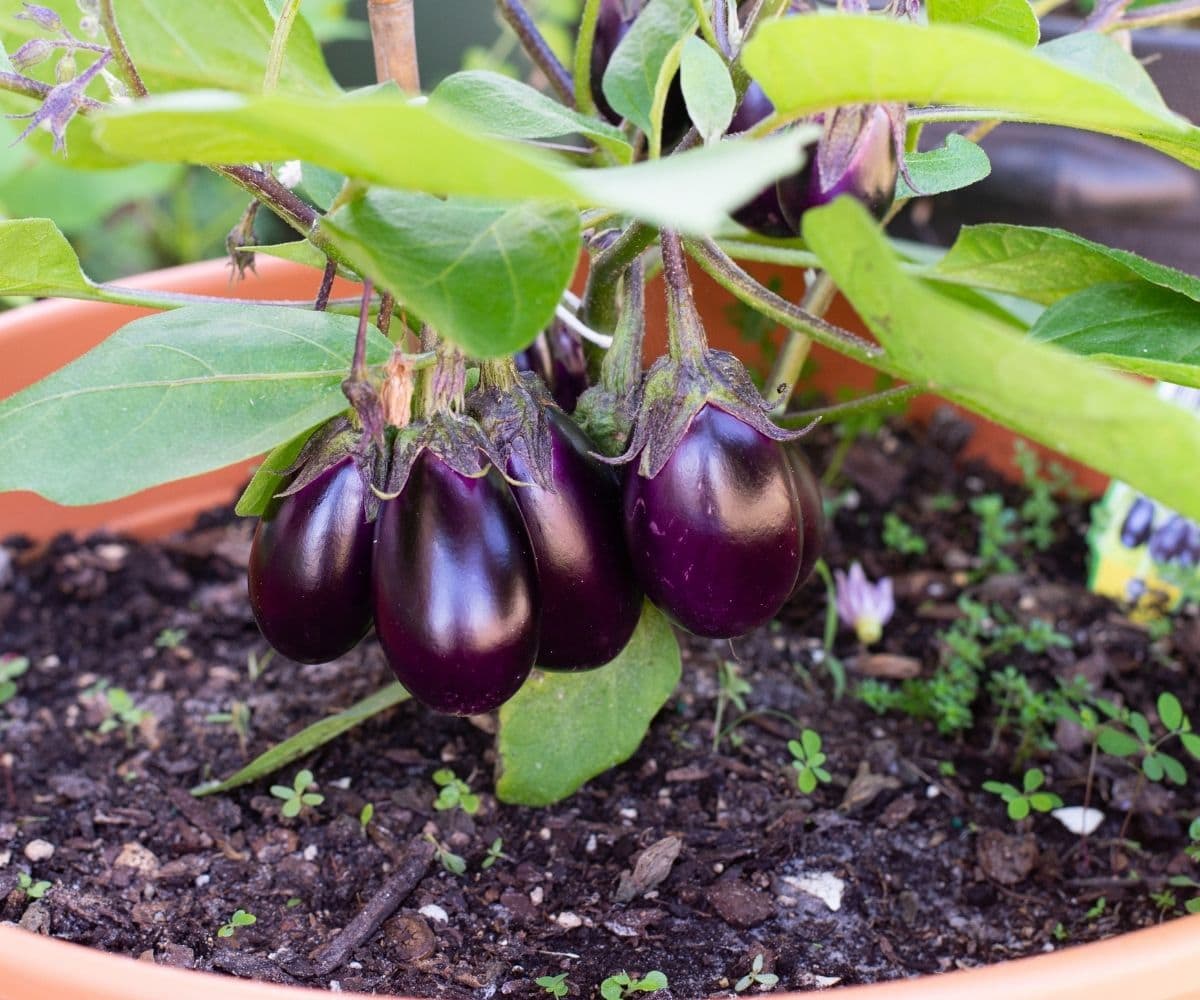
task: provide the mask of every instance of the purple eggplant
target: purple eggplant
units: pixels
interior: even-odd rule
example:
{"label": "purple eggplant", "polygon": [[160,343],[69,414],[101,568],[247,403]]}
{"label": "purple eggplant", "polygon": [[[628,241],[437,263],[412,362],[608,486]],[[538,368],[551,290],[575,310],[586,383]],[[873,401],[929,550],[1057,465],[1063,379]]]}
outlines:
{"label": "purple eggplant", "polygon": [[699,636],[730,639],[767,622],[777,613],[795,588],[802,557],[801,508],[783,447],[733,415],[707,403],[698,412],[663,468],[651,479],[631,467],[627,472],[624,493],[625,530],[633,565],[650,599],[683,627]]}
{"label": "purple eggplant", "polygon": [[826,525],[821,487],[807,460],[795,442],[784,445],[800,506],[802,530],[802,554],[796,589],[806,583],[823,551],[826,531]]}
{"label": "purple eggplant", "polygon": [[[555,493],[535,485],[513,487],[513,493],[522,512],[536,559],[544,605],[537,665],[551,670],[581,670],[602,666],[615,658],[628,642],[639,620],[642,600],[623,537],[620,486],[614,470],[590,457],[591,443],[566,416],[549,408],[546,413],[551,435],[551,474]],[[533,472],[516,453],[510,457],[508,468],[514,479],[533,484]]]}
{"label": "purple eggplant", "polygon": [[1146,544],[1151,536],[1156,510],[1154,503],[1144,496],[1139,496],[1132,505],[1122,525],[1120,536],[1121,544],[1128,548],[1134,549]]}
{"label": "purple eggplant", "polygon": [[881,218],[894,199],[898,170],[893,126],[887,109],[880,105],[860,105],[841,108],[824,121],[825,130],[814,154],[803,170],[782,180],[776,185],[782,213],[792,232],[799,233],[803,214],[807,209],[827,204],[844,193],[854,197]]}
{"label": "purple eggplant", "polygon": [[1149,554],[1154,561],[1164,563],[1173,561],[1184,549],[1188,540],[1187,520],[1180,515],[1176,514],[1172,516],[1152,533],[1149,540]]}
{"label": "purple eggplant", "polygon": [[547,331],[540,333],[531,346],[513,356],[518,370],[532,372],[538,375],[549,390],[556,403],[568,414],[573,412],[580,396],[589,386],[586,356],[581,338],[563,324],[556,321]]}
{"label": "purple eggplant", "polygon": [[275,499],[260,521],[253,539],[248,571],[249,595],[254,615],[264,636],[278,652],[301,663],[324,663],[345,654],[359,642],[371,625],[371,572],[373,527],[365,518],[365,484],[351,457],[332,466],[294,494]]}
{"label": "purple eggplant", "polygon": [[517,691],[533,667],[538,647],[540,603],[536,564],[521,514],[507,484],[495,469],[477,479],[459,474],[429,450],[420,453],[399,496],[384,503],[377,522],[373,578],[373,602],[378,638],[397,678],[418,701],[437,712],[470,716],[496,709]]}

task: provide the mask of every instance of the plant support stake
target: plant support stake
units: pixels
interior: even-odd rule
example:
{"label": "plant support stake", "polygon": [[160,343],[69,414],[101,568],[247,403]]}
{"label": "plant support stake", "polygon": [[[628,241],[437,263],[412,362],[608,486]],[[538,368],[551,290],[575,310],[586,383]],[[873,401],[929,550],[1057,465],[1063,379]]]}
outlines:
{"label": "plant support stake", "polygon": [[416,45],[415,20],[413,0],[368,0],[368,14],[375,57],[377,79],[381,82],[394,81],[408,94],[417,95],[420,91],[419,66]]}

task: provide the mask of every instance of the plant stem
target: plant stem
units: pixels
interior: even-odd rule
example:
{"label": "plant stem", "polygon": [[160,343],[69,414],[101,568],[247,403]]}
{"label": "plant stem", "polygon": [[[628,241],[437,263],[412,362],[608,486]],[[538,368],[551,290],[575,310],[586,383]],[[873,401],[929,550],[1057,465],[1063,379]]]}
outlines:
{"label": "plant stem", "polygon": [[635,222],[625,229],[611,246],[596,256],[592,263],[579,317],[591,328],[604,333],[612,333],[619,319],[619,296],[621,279],[628,268],[654,241],[657,234],[654,227]]}
{"label": "plant stem", "polygon": [[669,351],[671,359],[701,361],[708,348],[706,336],[695,303],[693,289],[687,270],[682,242],[677,232],[665,228],[661,234],[663,270],[667,294]]}
{"label": "plant stem", "polygon": [[[725,52],[718,39],[705,0],[692,0],[692,6],[698,18],[700,31],[705,41],[724,57]],[[718,3],[723,3],[723,0],[717,0]]]}
{"label": "plant stem", "polygon": [[299,12],[300,0],[286,0],[277,20],[269,51],[263,87],[263,94],[271,94],[277,87],[282,71],[288,43],[292,29]]}
{"label": "plant stem", "polygon": [[[812,338],[805,332],[793,330],[789,335],[783,350],[778,354],[766,385],[780,395],[773,411],[774,415],[781,416],[786,410],[812,346]],[[821,272],[806,293],[801,309],[816,317],[822,316],[828,310],[837,289],[827,272]]]}
{"label": "plant stem", "polygon": [[100,0],[99,9],[99,21],[125,82],[137,97],[144,97],[148,95],[148,91],[131,57],[116,20],[114,8],[114,0]]}
{"label": "plant stem", "polygon": [[517,36],[530,59],[541,71],[566,105],[573,108],[575,104],[575,88],[571,75],[558,59],[520,0],[495,0],[500,14]]}
{"label": "plant stem", "polygon": [[592,55],[601,0],[585,0],[577,34],[573,65],[574,104],[577,110],[585,114],[594,114],[597,109],[591,86]]}
{"label": "plant stem", "polygon": [[373,287],[370,279],[366,278],[363,283],[363,287],[357,332],[351,372],[351,379],[360,382],[365,381],[367,377],[366,356],[366,346]]}
{"label": "plant stem", "polygon": [[413,0],[368,0],[368,14],[375,57],[377,79],[381,82],[394,81],[407,93],[416,94],[420,92],[419,64],[417,54]]}
{"label": "plant stem", "polygon": [[1135,30],[1200,17],[1200,0],[1175,0],[1175,2],[1158,4],[1129,13],[1103,30]]}
{"label": "plant stem", "polygon": [[[155,290],[143,290],[108,284],[93,285],[93,295],[63,293],[56,297],[75,298],[86,301],[101,301],[113,304],[165,310],[200,304],[212,304],[258,306],[262,305],[302,309],[312,309],[312,300],[260,300],[232,298]],[[340,310],[349,305],[358,306],[359,296],[348,298],[331,299],[329,304]]]}
{"label": "plant stem", "polygon": [[637,385],[641,375],[645,322],[645,283],[644,267],[640,261],[635,261],[626,273],[624,281],[624,297],[620,319],[614,332],[612,345],[605,354],[601,366],[601,383],[604,388],[622,399]]}
{"label": "plant stem", "polygon": [[778,418],[776,422],[788,427],[804,426],[816,420],[837,420],[886,407],[897,406],[910,400],[920,394],[919,386],[901,386],[868,395],[852,401],[809,410],[790,413]]}
{"label": "plant stem", "polygon": [[385,292],[381,297],[377,319],[377,327],[384,336],[389,336],[390,327],[393,316],[395,305],[394,296],[389,292]]}
{"label": "plant stem", "polygon": [[882,349],[850,332],[834,325],[789,302],[762,285],[733,261],[712,240],[690,241],[686,244],[692,257],[716,282],[759,313],[790,329],[804,333],[818,343],[831,348],[854,359],[893,374],[887,364]]}
{"label": "plant stem", "polygon": [[335,254],[326,244],[316,227],[319,216],[316,210],[280,182],[271,174],[247,165],[216,165],[212,169],[249,193],[266,205],[286,223],[311,241],[313,245],[341,261],[340,255]]}
{"label": "plant stem", "polygon": [[331,259],[327,259],[320,287],[314,305],[314,311],[326,311],[337,270],[337,262]]}

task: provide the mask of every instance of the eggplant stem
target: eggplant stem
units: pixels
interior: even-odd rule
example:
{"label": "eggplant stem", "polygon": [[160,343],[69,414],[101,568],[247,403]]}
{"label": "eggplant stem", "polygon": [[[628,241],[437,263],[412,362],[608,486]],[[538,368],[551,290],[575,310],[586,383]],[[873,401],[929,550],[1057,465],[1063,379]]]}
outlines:
{"label": "eggplant stem", "polygon": [[288,42],[300,8],[300,0],[286,0],[278,17],[270,45],[263,86],[263,94],[271,94],[277,88],[282,72]]}
{"label": "eggplant stem", "polygon": [[497,10],[516,35],[529,58],[542,72],[565,105],[571,108],[576,106],[575,84],[569,71],[562,65],[520,0],[496,0]]}
{"label": "eggplant stem", "polygon": [[613,393],[619,398],[623,398],[637,386],[641,376],[645,321],[645,282],[644,266],[640,260],[634,262],[626,273],[624,281],[624,299],[621,315],[614,334],[612,346],[601,363],[601,383],[605,389]]}
{"label": "eggplant stem", "polygon": [[351,374],[353,380],[359,382],[365,381],[367,377],[366,362],[366,344],[370,310],[373,288],[371,279],[365,278],[363,285],[363,289]]}
{"label": "eggplant stem", "polygon": [[314,305],[314,311],[325,311],[328,307],[333,284],[337,271],[337,262],[330,258],[326,262],[321,284]]}
{"label": "eggplant stem", "polygon": [[687,359],[701,361],[708,349],[707,338],[695,303],[692,285],[688,274],[682,242],[678,233],[665,228],[661,234],[661,242],[664,276],[666,284],[668,307],[668,342],[670,356],[677,361]]}
{"label": "eggplant stem", "polygon": [[573,64],[574,80],[573,80],[575,108],[585,114],[593,114],[598,110],[591,88],[591,77],[592,55],[601,0],[585,0],[578,29]]}
{"label": "eggplant stem", "polygon": [[116,20],[113,0],[100,0],[99,11],[99,21],[114,57],[127,84],[137,97],[144,97],[148,95],[148,91],[133,61]]}

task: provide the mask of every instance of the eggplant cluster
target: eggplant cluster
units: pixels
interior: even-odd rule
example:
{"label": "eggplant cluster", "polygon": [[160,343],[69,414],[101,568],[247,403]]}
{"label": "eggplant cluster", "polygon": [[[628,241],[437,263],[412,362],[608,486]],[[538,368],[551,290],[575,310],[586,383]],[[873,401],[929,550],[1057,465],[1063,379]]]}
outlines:
{"label": "eggplant cluster", "polygon": [[324,662],[349,652],[372,626],[396,676],[420,703],[445,714],[472,715],[494,710],[517,691],[535,664],[545,670],[582,671],[609,664],[630,641],[646,595],[679,625],[703,637],[732,638],[769,621],[810,572],[821,548],[820,490],[802,456],[716,404],[703,404],[652,476],[636,462],[618,465],[597,456],[593,442],[553,399],[538,375],[527,373],[505,388],[483,387],[467,400],[471,415],[440,414],[393,452],[387,492],[370,489],[380,470],[345,450],[346,434],[323,433],[288,488],[271,502],[255,532],[249,565],[250,603],[263,634],[277,650],[302,663]]}

